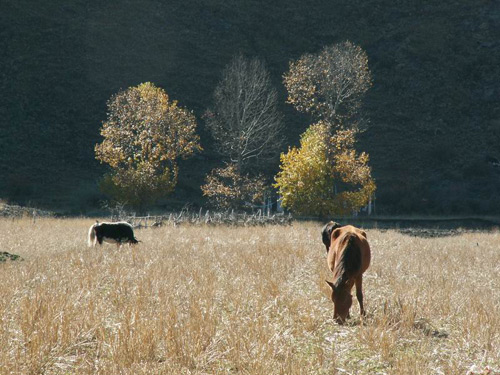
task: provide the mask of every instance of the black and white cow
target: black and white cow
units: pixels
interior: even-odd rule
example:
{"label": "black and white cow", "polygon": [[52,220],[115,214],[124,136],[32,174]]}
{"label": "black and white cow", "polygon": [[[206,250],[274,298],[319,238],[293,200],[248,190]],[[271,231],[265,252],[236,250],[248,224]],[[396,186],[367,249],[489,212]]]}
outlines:
{"label": "black and white cow", "polygon": [[98,242],[101,246],[103,242],[113,243],[120,247],[120,245],[125,243],[132,244],[137,244],[139,241],[134,236],[132,225],[126,222],[115,222],[111,223],[105,222],[101,223],[97,222],[90,227],[88,235],[88,247],[94,246],[95,247]]}

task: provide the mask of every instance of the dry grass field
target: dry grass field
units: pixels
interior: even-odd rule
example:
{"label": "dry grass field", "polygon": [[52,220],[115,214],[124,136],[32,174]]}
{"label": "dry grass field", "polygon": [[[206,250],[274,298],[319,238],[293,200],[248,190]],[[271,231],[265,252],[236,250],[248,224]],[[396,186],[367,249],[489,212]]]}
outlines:
{"label": "dry grass field", "polygon": [[138,230],[135,236],[144,242],[133,248],[105,245],[101,248],[87,248],[86,237],[92,219],[41,219],[37,221],[2,219],[0,223],[0,250],[21,255],[25,260],[0,264],[0,374],[365,374],[467,374],[474,365],[474,373],[497,373],[500,366],[500,233],[466,233],[462,235],[429,239],[412,237],[393,231],[367,230],[372,250],[372,264],[364,278],[365,306],[369,315],[361,323],[358,305],[354,298],[350,322],[342,327],[333,322],[333,305],[328,296],[329,288],[324,279],[330,279],[320,235],[321,225],[296,223],[290,227],[268,227],[246,228],[185,226]]}

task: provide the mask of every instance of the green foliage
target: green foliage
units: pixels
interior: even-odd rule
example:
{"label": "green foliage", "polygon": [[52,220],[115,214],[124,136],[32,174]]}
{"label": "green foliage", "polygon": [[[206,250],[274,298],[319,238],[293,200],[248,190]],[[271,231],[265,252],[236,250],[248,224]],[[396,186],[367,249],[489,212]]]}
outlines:
{"label": "green foliage", "polygon": [[311,126],[301,137],[300,148],[292,148],[286,153],[281,154],[281,171],[277,174],[275,186],[278,190],[281,197],[283,206],[299,214],[316,215],[320,216],[350,214],[367,204],[375,189],[375,184],[371,176],[371,170],[368,164],[368,155],[364,153],[358,155],[352,147],[354,143],[354,132],[350,130],[340,131],[330,137],[329,125],[324,122],[320,122]]}
{"label": "green foliage", "polygon": [[24,259],[18,255],[17,254],[13,254],[6,252],[0,252],[0,263],[3,263],[9,261],[23,261]]}
{"label": "green foliage", "polygon": [[108,117],[101,129],[101,134],[104,138],[103,142],[95,146],[96,158],[102,162],[109,164],[114,171],[103,179],[101,186],[102,190],[117,200],[137,207],[151,203],[173,191],[177,182],[178,172],[177,159],[191,156],[195,152],[201,150],[198,137],[195,132],[196,122],[194,115],[187,110],[178,106],[176,101],[170,101],[166,92],[150,83],[144,83],[114,95],[108,102]]}

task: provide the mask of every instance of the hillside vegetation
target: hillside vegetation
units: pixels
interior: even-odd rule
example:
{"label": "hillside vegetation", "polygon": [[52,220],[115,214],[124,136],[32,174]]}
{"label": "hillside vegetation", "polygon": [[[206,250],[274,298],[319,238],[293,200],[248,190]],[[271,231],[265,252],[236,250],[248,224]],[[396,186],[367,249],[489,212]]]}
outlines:
{"label": "hillside vegetation", "polygon": [[[500,210],[500,172],[487,160],[500,159],[500,45],[497,37],[500,33],[500,3],[488,0],[400,1],[379,0],[319,1],[313,3],[295,0],[226,2],[221,0],[172,2],[146,1],[136,2],[126,1],[91,3],[81,0],[63,3],[55,1],[4,0],[0,13],[0,169],[0,198],[77,213],[98,206],[101,197],[96,182],[106,170],[94,158],[94,145],[100,140],[98,130],[106,116],[106,101],[117,91],[146,81],[153,82],[197,115],[204,153],[180,165],[179,184],[174,195],[162,204],[170,207],[181,206],[187,201],[205,205],[199,187],[210,170],[221,165],[201,117],[204,110],[212,104],[212,93],[226,64],[238,53],[264,59],[280,96],[287,129],[283,152],[290,145],[295,145],[311,120],[285,104],[286,95],[281,81],[290,61],[307,52],[317,52],[326,45],[349,39],[367,51],[375,85],[367,94],[364,106],[372,122],[357,147],[369,153],[377,186],[377,210],[381,213],[491,213]],[[270,178],[277,172],[277,163],[267,171]]]}

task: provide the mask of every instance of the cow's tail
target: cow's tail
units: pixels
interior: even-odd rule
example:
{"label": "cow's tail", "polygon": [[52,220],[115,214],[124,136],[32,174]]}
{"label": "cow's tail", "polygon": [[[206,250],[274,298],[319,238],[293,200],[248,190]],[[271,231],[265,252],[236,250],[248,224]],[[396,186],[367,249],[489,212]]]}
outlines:
{"label": "cow's tail", "polygon": [[90,227],[88,234],[88,247],[92,247],[94,245],[95,241],[96,234],[95,233],[95,228],[98,224],[97,222]]}

